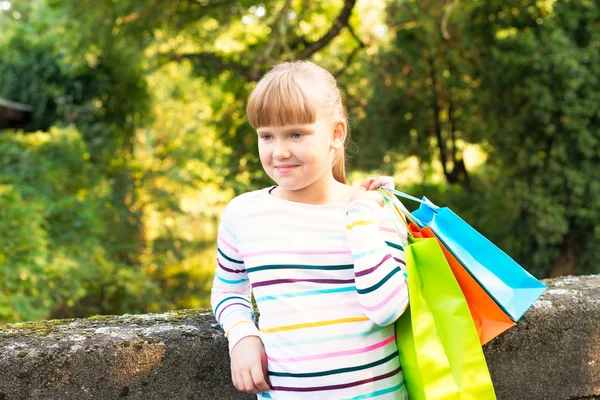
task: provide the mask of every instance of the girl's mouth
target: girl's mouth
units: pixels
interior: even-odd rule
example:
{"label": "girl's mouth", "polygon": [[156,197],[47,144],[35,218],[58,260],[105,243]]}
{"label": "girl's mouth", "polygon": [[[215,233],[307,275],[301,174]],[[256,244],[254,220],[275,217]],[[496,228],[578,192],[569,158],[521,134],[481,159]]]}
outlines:
{"label": "girl's mouth", "polygon": [[275,166],[275,169],[280,173],[287,173],[299,166],[297,165],[283,165],[281,166]]}

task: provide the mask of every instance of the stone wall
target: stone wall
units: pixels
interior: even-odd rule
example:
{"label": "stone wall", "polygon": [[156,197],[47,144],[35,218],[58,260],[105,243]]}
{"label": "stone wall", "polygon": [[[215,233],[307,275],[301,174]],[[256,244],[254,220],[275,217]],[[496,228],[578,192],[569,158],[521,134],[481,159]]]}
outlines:
{"label": "stone wall", "polygon": [[[42,399],[47,400],[126,399],[160,400],[175,399],[251,399],[255,396],[237,393],[230,381],[227,343],[212,314],[204,310],[185,310],[164,314],[102,316],[76,320],[57,320],[0,326],[0,400]],[[517,326],[485,346],[486,355],[499,400],[567,400],[600,398],[600,276],[562,277],[545,281],[549,289],[524,316]]]}

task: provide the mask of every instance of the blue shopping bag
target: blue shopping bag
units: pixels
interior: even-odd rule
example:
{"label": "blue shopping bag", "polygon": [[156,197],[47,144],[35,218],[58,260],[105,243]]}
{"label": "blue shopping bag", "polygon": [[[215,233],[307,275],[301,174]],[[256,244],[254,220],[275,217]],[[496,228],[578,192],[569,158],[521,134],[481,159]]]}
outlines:
{"label": "blue shopping bag", "polygon": [[422,228],[429,227],[439,239],[496,302],[514,321],[518,321],[546,289],[547,287],[530,274],[509,256],[458,216],[447,207],[438,207],[424,196],[422,201],[398,191],[384,188],[399,196],[417,201],[421,204],[419,208],[410,214]]}

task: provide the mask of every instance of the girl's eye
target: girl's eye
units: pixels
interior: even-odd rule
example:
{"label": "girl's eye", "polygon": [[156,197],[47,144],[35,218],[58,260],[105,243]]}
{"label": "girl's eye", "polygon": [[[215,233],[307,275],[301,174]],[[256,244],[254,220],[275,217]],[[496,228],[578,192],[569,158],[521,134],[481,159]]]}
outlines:
{"label": "girl's eye", "polygon": [[301,138],[303,135],[303,133],[292,133],[292,138],[297,139]]}
{"label": "girl's eye", "polygon": [[271,139],[271,135],[265,135],[261,136],[261,139],[266,140],[267,140],[267,141]]}

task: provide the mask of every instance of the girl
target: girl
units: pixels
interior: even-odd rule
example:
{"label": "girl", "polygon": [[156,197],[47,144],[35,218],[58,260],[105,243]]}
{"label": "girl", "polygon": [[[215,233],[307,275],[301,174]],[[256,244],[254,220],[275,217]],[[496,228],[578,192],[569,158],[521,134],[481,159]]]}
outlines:
{"label": "girl", "polygon": [[[260,160],[265,171],[278,185],[239,195],[229,203],[222,215],[218,238],[217,265],[212,293],[212,305],[215,316],[228,337],[233,385],[240,391],[255,393],[262,399],[405,399],[407,395],[395,341],[394,323],[409,304],[402,242],[385,212],[380,195],[374,190],[380,186],[394,186],[390,177],[368,178],[358,189],[345,185],[344,145],[347,134],[347,119],[334,76],[311,62],[302,61],[278,64],[261,79],[251,94],[247,106],[248,119],[258,135]],[[250,294],[252,290],[260,314],[259,329],[255,326]]]}

